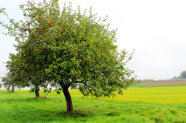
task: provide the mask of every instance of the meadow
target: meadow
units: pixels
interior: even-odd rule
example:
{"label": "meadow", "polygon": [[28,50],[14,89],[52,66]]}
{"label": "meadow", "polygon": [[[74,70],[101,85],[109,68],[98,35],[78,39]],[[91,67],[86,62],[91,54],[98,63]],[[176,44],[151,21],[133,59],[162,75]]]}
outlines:
{"label": "meadow", "polygon": [[46,94],[41,92],[41,98],[39,99],[34,98],[34,93],[27,91],[15,91],[15,93],[9,93],[6,91],[0,91],[0,123],[20,123],[24,122],[29,123],[38,123],[45,122],[49,123],[72,122],[93,122],[97,123],[104,122],[112,122],[119,123],[117,122],[132,123],[186,123],[186,86],[170,86],[166,87],[131,87],[126,90],[124,90],[124,94],[109,98],[99,98],[83,97],[78,90],[70,90],[72,97],[74,109],[74,114],[70,115],[65,113],[66,109],[66,103],[63,94],[59,95],[54,92],[50,93],[45,99]]}

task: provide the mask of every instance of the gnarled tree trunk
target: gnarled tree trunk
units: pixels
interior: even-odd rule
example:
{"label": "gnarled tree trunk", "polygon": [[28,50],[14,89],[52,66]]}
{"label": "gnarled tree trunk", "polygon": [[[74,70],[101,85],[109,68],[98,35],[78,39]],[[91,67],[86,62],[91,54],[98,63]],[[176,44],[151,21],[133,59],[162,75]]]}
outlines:
{"label": "gnarled tree trunk", "polygon": [[39,98],[40,96],[39,91],[39,87],[36,87],[35,90],[35,94],[36,98]]}
{"label": "gnarled tree trunk", "polygon": [[73,108],[71,96],[68,90],[69,86],[64,85],[63,87],[61,84],[63,91],[66,101],[67,105],[67,113],[73,113]]}

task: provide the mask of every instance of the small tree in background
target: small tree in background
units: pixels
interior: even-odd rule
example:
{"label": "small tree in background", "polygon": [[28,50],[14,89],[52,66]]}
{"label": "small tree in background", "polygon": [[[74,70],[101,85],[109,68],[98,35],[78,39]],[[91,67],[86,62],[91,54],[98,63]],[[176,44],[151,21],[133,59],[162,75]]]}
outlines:
{"label": "small tree in background", "polygon": [[14,93],[15,88],[16,84],[16,83],[12,78],[12,77],[11,73],[7,73],[5,77],[2,78],[2,81],[5,83],[3,84],[6,89],[12,93]]}
{"label": "small tree in background", "polygon": [[23,67],[22,64],[20,60],[21,60],[19,56],[14,54],[10,54],[9,57],[9,59],[11,60],[7,61],[6,66],[9,71],[3,79],[2,79],[4,83],[5,89],[6,87],[9,91],[10,89],[13,94],[14,92],[15,87],[23,87],[28,86],[28,83],[24,82],[24,79],[23,78],[25,74],[23,70],[22,71]]}
{"label": "small tree in background", "polygon": [[94,97],[108,96],[108,97],[117,93],[122,94],[122,89],[126,89],[135,80],[132,76],[132,71],[126,68],[126,64],[131,58],[131,54],[128,54],[124,49],[120,54],[117,50],[117,46],[113,43],[117,42],[116,35],[116,30],[109,30],[109,26],[106,22],[106,18],[104,19],[98,18],[97,15],[92,13],[91,8],[88,14],[85,10],[82,14],[80,8],[75,12],[70,5],[68,6],[64,5],[61,12],[59,5],[58,0],[52,0],[48,2],[45,0],[41,3],[37,4],[33,1],[28,1],[27,4],[20,6],[23,11],[26,21],[14,22],[16,21],[10,19],[10,25],[2,25],[9,30],[8,34],[15,36],[18,43],[17,47],[18,53],[21,57],[21,61],[23,61],[24,69],[23,69],[30,77],[29,82],[38,83],[38,87],[47,80],[60,84],[66,100],[68,113],[72,113],[73,109],[72,100],[69,92],[69,88],[78,87],[84,96],[96,96]]}

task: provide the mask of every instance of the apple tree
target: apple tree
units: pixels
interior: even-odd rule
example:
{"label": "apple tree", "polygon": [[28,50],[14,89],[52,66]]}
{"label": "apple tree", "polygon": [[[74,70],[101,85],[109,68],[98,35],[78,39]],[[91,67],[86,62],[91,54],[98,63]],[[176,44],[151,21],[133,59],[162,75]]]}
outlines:
{"label": "apple tree", "polygon": [[[35,91],[36,97],[40,97],[39,93],[40,87],[46,87],[47,83],[48,83],[46,73],[45,75],[45,70],[47,67],[49,63],[48,61],[50,53],[50,49],[46,49],[50,47],[48,47],[48,42],[50,42],[43,39],[45,39],[45,35],[43,34],[50,34],[49,29],[51,26],[51,24],[46,25],[42,24],[45,20],[46,24],[48,21],[47,17],[42,16],[43,12],[39,11],[38,13],[38,10],[35,14],[31,13],[27,13],[27,11],[31,10],[35,11],[34,10],[34,5],[35,4],[28,0],[27,4],[24,4],[28,7],[27,9],[29,10],[25,10],[23,7],[24,5],[20,5],[20,7],[23,11],[23,14],[25,18],[25,21],[20,21],[16,22],[14,19],[10,19],[8,15],[5,11],[6,10],[2,8],[0,12],[4,14],[9,20],[9,24],[4,24],[6,23],[1,22],[1,25],[8,30],[7,35],[13,36],[17,42],[15,46],[17,51],[17,56],[21,58],[19,59],[21,64],[20,69],[24,74],[22,74],[21,78],[22,82],[27,82],[27,86],[31,86],[33,91]],[[45,0],[44,4],[48,6],[49,5]],[[44,28],[48,26],[48,29]],[[12,68],[11,66],[10,64],[10,68]],[[53,59],[52,55],[51,58]],[[39,5],[41,8],[40,4]]]}
{"label": "apple tree", "polygon": [[92,8],[88,13],[86,10],[82,12],[80,6],[75,12],[72,8],[71,3],[68,7],[66,4],[60,9],[58,0],[52,0],[49,2],[44,1],[37,4],[33,1],[29,1],[25,4],[20,6],[23,11],[23,15],[25,16],[25,22],[16,23],[15,21],[10,20],[11,24],[10,26],[3,25],[5,27],[9,27],[9,34],[15,35],[16,39],[18,42],[17,48],[20,55],[21,55],[25,65],[26,71],[32,75],[30,79],[35,83],[39,83],[39,85],[46,82],[46,80],[60,84],[66,100],[67,106],[67,113],[72,113],[73,109],[72,100],[69,91],[70,88],[78,88],[84,96],[93,96],[97,97],[106,96],[111,96],[118,93],[122,94],[122,89],[126,89],[130,84],[134,82],[133,71],[132,71],[126,67],[127,62],[131,59],[132,54],[129,54],[127,51],[123,50],[119,52],[115,43],[117,42],[116,34],[116,30],[111,30],[106,22],[106,18],[103,19],[92,13]]}

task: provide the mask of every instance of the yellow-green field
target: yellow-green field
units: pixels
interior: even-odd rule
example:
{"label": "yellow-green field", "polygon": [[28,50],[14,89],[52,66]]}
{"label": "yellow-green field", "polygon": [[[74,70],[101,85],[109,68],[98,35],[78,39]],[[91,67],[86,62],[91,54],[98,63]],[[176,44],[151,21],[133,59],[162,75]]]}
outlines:
{"label": "yellow-green field", "polygon": [[[45,98],[35,99],[34,97],[34,93],[30,93],[29,91],[15,91],[15,93],[9,93],[6,91],[0,91],[0,123],[20,123],[24,122],[33,123],[41,123],[45,122],[49,123],[74,122],[91,122],[100,123],[104,122],[108,123],[112,122],[119,123],[117,122],[130,123],[186,123],[186,86],[169,86],[167,87],[130,87],[129,89],[125,90],[123,95],[118,95],[114,97],[108,98],[99,98],[83,97],[81,93],[77,90],[70,90],[72,97],[74,109],[74,115],[69,115],[65,113],[66,109],[66,102],[63,94],[59,95],[54,92],[54,91]],[[42,92],[41,93],[42,98],[47,95]]]}
{"label": "yellow-green field", "polygon": [[[112,97],[108,98],[104,98],[107,99],[117,100],[126,101],[139,101],[144,102],[161,103],[186,103],[186,86],[168,86],[166,87],[132,87],[125,90],[124,91],[123,95],[119,95]],[[73,96],[78,97],[83,97],[81,93],[77,90],[71,90],[72,97]]]}

